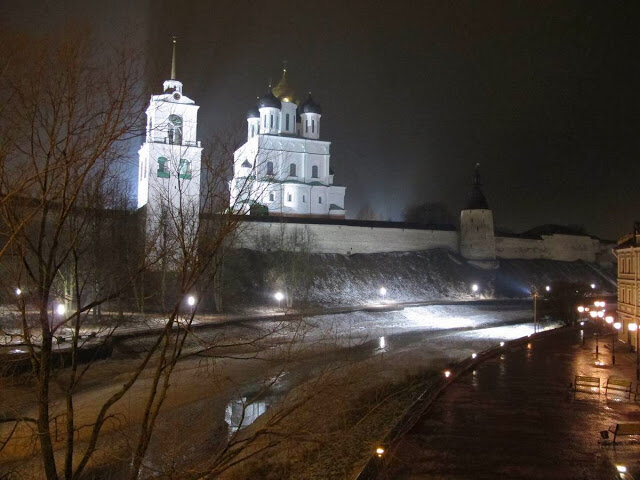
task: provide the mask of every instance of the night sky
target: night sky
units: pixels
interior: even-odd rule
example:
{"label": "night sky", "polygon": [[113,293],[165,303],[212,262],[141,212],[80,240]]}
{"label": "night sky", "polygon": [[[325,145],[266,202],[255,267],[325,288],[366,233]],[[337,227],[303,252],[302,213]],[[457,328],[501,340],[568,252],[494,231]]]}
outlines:
{"label": "night sky", "polygon": [[584,225],[589,232],[612,240],[631,229],[634,220],[640,220],[639,93],[640,78],[638,30],[640,2],[488,1],[332,1],[317,2],[199,1],[38,1],[3,2],[0,26],[39,31],[74,20],[91,25],[97,35],[114,41],[123,30],[136,31],[128,40],[137,42],[149,61],[149,93],[159,93],[170,68],[170,35],[178,35],[178,77],[184,84],[184,93],[200,105],[199,137],[206,140],[214,133],[244,130],[246,111],[266,89],[269,80],[278,81],[283,59],[288,61],[290,79],[301,97],[309,90],[323,109],[322,138],[332,141],[332,161],[336,182],[347,186],[346,207],[351,218],[368,203],[386,219],[401,220],[404,207],[415,202],[442,201],[456,214],[465,202],[475,163],[480,162],[485,192],[499,229],[522,231],[543,223]]}

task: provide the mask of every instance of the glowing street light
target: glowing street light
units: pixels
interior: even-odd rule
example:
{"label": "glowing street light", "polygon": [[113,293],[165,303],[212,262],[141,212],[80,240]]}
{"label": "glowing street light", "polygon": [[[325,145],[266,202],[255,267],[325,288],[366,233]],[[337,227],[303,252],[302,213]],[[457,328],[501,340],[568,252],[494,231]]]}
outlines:
{"label": "glowing street light", "polygon": [[593,310],[589,312],[590,317],[592,318],[596,318],[598,316],[598,312]]}
{"label": "glowing street light", "polygon": [[22,291],[19,287],[15,289],[15,295],[19,297],[20,295],[21,297]]}
{"label": "glowing street light", "polygon": [[595,283],[591,283],[590,285],[591,289],[595,289],[596,288],[596,284]]}
{"label": "glowing street light", "polygon": [[637,329],[638,327],[636,323],[632,323],[628,324],[628,330],[631,331],[637,331]]}
{"label": "glowing street light", "polygon": [[614,321],[614,320],[613,316],[609,316],[611,315],[607,316],[606,316],[605,320],[607,324],[611,325]]}
{"label": "glowing street light", "polygon": [[387,290],[384,286],[379,289],[379,293],[382,298],[383,302],[387,293]]}
{"label": "glowing street light", "polygon": [[195,305],[196,301],[195,297],[193,296],[188,296],[187,300],[187,304],[191,307],[193,307]]}
{"label": "glowing street light", "polygon": [[450,370],[446,370],[442,373],[444,373],[445,378],[449,378],[451,376],[451,372]]}
{"label": "glowing street light", "polygon": [[56,313],[57,314],[61,316],[65,315],[66,312],[66,308],[64,304],[60,303],[59,305],[58,303],[55,309]]}
{"label": "glowing street light", "polygon": [[280,308],[281,302],[284,298],[284,294],[281,292],[279,291],[274,294],[274,298],[278,301],[278,308]]}
{"label": "glowing street light", "polygon": [[380,458],[385,454],[385,450],[382,446],[378,446],[375,451],[377,457]]}
{"label": "glowing street light", "polygon": [[477,293],[479,289],[479,288],[478,284],[473,284],[471,288],[472,290],[472,292]]}
{"label": "glowing street light", "polygon": [[473,359],[477,358],[477,354],[476,353],[472,353],[471,358]]}
{"label": "glowing street light", "polygon": [[[621,323],[620,322],[616,322],[612,324],[614,328],[612,338],[612,365],[615,365],[615,346],[617,339],[618,335],[618,331],[621,327]],[[612,320],[614,319],[611,316]]]}
{"label": "glowing street light", "polygon": [[551,288],[548,284],[545,288],[546,291],[549,292],[551,291]]}

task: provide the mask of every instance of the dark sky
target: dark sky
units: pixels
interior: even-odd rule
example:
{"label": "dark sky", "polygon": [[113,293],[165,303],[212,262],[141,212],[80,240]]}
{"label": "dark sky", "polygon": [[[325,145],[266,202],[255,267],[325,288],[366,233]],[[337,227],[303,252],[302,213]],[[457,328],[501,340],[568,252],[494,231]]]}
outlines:
{"label": "dark sky", "polygon": [[151,83],[157,94],[170,69],[170,34],[179,36],[178,78],[184,82],[184,92],[200,105],[199,137],[205,139],[215,132],[244,128],[245,114],[255,98],[265,92],[268,79],[278,80],[283,59],[288,60],[290,79],[301,95],[310,90],[323,109],[322,136],[332,142],[332,160],[337,182],[347,186],[346,207],[351,217],[367,202],[385,218],[400,219],[407,204],[426,201],[442,201],[457,215],[467,195],[474,164],[480,161],[485,191],[498,226],[519,232],[543,223],[583,224],[591,233],[613,239],[630,230],[634,220],[640,220],[640,154],[638,144],[640,67],[638,62],[640,2],[533,1],[332,1],[153,1],[136,2],[93,0],[26,1],[4,2],[2,23],[18,28],[51,27],[74,18],[94,25],[97,33],[110,38],[123,28],[136,29],[135,39],[148,56],[149,64],[163,73]]}

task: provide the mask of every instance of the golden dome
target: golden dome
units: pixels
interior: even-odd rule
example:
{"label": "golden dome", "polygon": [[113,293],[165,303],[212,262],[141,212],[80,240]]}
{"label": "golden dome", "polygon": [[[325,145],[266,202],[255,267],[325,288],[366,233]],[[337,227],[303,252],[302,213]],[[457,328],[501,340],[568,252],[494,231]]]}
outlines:
{"label": "golden dome", "polygon": [[296,96],[295,91],[288,81],[287,76],[287,71],[286,67],[283,69],[281,78],[274,88],[272,89],[272,93],[279,99],[282,101],[296,103]]}

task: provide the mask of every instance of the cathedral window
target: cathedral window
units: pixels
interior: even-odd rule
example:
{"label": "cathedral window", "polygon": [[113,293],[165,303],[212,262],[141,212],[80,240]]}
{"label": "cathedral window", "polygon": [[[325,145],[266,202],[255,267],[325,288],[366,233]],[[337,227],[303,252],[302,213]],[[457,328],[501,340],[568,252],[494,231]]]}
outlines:
{"label": "cathedral window", "polygon": [[322,204],[322,197],[318,197],[318,203],[321,204]]}
{"label": "cathedral window", "polygon": [[168,162],[167,158],[163,157],[159,157],[158,159],[158,163],[157,176],[161,178],[169,178],[170,174],[167,168],[167,162]]}
{"label": "cathedral window", "polygon": [[181,145],[182,143],[183,130],[182,117],[174,114],[170,114],[169,117],[169,124],[168,135],[170,144],[174,144]]}
{"label": "cathedral window", "polygon": [[268,161],[267,164],[267,170],[266,175],[274,175],[274,166],[272,161]]}
{"label": "cathedral window", "polygon": [[265,128],[266,130],[267,122],[267,117],[266,114],[263,118],[263,128]]}
{"label": "cathedral window", "polygon": [[254,137],[255,135],[254,131],[255,127],[253,124],[251,127],[251,137]]}
{"label": "cathedral window", "polygon": [[313,167],[312,165],[312,178],[318,178],[318,166],[314,165]]}
{"label": "cathedral window", "polygon": [[309,122],[310,121],[306,120],[305,129],[305,133],[308,133],[309,129]]}
{"label": "cathedral window", "polygon": [[191,179],[192,178],[190,166],[190,162],[188,160],[184,159],[180,159],[179,168],[179,178],[187,179]]}
{"label": "cathedral window", "polygon": [[312,133],[315,133],[315,120],[312,120]]}
{"label": "cathedral window", "polygon": [[306,203],[306,197],[304,194],[302,197],[302,202],[305,203]]}
{"label": "cathedral window", "polygon": [[292,202],[292,196],[290,192],[287,196],[287,200],[288,202]]}
{"label": "cathedral window", "polygon": [[272,192],[270,192],[269,195],[269,201],[273,202],[275,199],[274,193]]}
{"label": "cathedral window", "polygon": [[290,128],[290,115],[288,114],[286,114],[286,122],[285,129],[288,131]]}
{"label": "cathedral window", "polygon": [[296,165],[295,163],[291,163],[290,165],[290,169],[289,176],[291,176],[295,177],[296,175]]}
{"label": "cathedral window", "polygon": [[270,115],[270,127],[272,130],[274,122],[273,119],[273,115]]}

